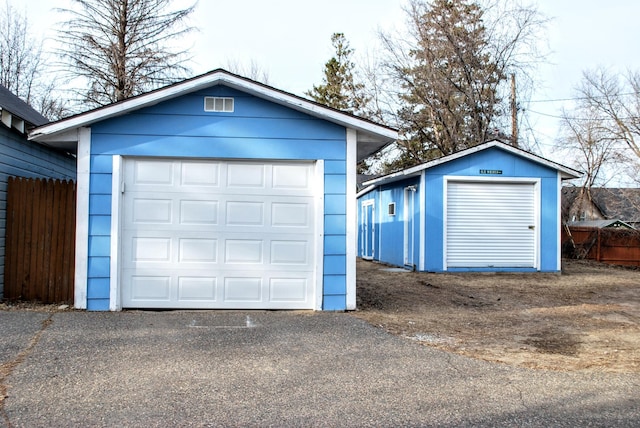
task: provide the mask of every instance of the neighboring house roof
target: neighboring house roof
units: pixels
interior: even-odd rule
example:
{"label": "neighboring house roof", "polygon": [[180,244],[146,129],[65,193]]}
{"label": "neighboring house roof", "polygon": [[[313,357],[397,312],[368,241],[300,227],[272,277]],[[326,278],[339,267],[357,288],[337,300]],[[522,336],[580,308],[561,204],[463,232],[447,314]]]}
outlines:
{"label": "neighboring house roof", "polygon": [[0,85],[0,105],[1,121],[8,127],[13,128],[24,134],[30,128],[43,125],[49,122],[46,118],[2,85]]}
{"label": "neighboring house roof", "polygon": [[224,85],[310,115],[355,130],[357,142],[357,159],[362,160],[399,138],[397,130],[326,106],[231,73],[220,68],[205,74],[119,102],[102,107],[61,120],[33,130],[30,135],[30,139],[68,150],[75,150],[78,139],[77,128],[86,127],[103,120],[118,116],[190,93],[217,85]]}
{"label": "neighboring house roof", "polygon": [[360,193],[366,193],[376,186],[401,180],[415,176],[419,176],[422,171],[460,158],[475,153],[495,147],[496,147],[522,157],[556,170],[560,172],[563,179],[573,179],[581,176],[580,172],[521,149],[515,147],[498,140],[492,140],[482,144],[457,152],[453,154],[429,161],[419,165],[390,174],[362,183],[367,188]]}
{"label": "neighboring house roof", "polygon": [[632,226],[622,221],[615,219],[611,220],[602,220],[580,221],[573,221],[567,222],[567,225],[571,227],[577,227],[600,228],[621,228],[634,229]]}
{"label": "neighboring house roof", "polygon": [[[636,223],[640,222],[640,188],[590,188],[591,201],[600,212],[605,219],[618,219],[627,223]],[[563,214],[568,213],[571,207],[580,193],[580,188],[574,187],[566,187],[562,189],[562,196]]]}

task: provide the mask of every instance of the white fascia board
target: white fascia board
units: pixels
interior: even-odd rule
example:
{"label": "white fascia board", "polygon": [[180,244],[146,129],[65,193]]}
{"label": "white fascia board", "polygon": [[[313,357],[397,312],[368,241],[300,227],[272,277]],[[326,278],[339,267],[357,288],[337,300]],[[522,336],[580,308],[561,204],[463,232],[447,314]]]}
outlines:
{"label": "white fascia board", "polygon": [[30,138],[38,141],[46,135],[50,136],[67,132],[68,130],[90,125],[96,122],[117,116],[185,94],[209,87],[216,84],[223,84],[255,95],[323,119],[354,129],[378,136],[386,143],[397,139],[399,134],[396,130],[361,119],[320,105],[295,96],[222,71],[218,71],[189,80],[118,103],[34,129]]}
{"label": "white fascia board", "polygon": [[375,189],[376,187],[375,185],[371,185],[363,189],[356,194],[356,198],[359,198],[364,195]]}

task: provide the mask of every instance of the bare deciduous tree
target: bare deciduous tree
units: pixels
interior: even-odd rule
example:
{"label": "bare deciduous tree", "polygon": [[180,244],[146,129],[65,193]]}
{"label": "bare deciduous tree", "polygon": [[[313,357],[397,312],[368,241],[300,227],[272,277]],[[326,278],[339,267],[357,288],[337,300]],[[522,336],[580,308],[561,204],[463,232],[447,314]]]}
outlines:
{"label": "bare deciduous tree", "polygon": [[579,95],[589,107],[600,114],[605,121],[604,125],[612,137],[622,142],[629,148],[636,158],[640,162],[640,73],[630,71],[623,75],[614,74],[602,68],[591,71],[583,72],[583,79],[578,89]]}
{"label": "bare deciduous tree", "polygon": [[59,10],[69,15],[57,36],[62,46],[60,54],[69,78],[83,78],[87,83],[87,89],[77,93],[83,102],[97,106],[119,101],[173,82],[187,73],[185,51],[170,44],[194,29],[186,25],[186,20],[193,11],[196,5],[178,10],[171,10],[171,0],[71,0],[76,8]]}
{"label": "bare deciduous tree", "polygon": [[606,124],[607,120],[600,112],[591,108],[585,100],[578,100],[578,104],[572,110],[563,110],[561,122],[561,136],[557,143],[560,150],[570,152],[575,167],[584,173],[581,193],[591,199],[590,189],[597,185],[604,185],[611,178],[606,176],[605,168],[613,163],[625,162],[625,158],[620,150],[620,144],[607,128]]}
{"label": "bare deciduous tree", "polygon": [[0,11],[0,83],[17,96],[29,104],[34,104],[35,87],[40,73],[42,44],[29,35],[28,19],[16,9],[7,1],[5,1],[3,10]]}
{"label": "bare deciduous tree", "polygon": [[247,63],[243,63],[235,59],[234,60],[228,59],[226,67],[227,71],[231,72],[264,84],[269,85],[269,75],[267,71],[262,69],[258,63],[254,60],[252,60]]}

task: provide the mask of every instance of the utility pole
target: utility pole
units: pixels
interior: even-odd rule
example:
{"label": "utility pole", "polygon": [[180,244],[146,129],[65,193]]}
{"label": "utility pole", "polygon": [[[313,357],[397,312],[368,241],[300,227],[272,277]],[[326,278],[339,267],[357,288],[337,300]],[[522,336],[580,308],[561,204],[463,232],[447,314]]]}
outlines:
{"label": "utility pole", "polygon": [[512,123],[511,142],[514,147],[518,147],[518,134],[517,113],[518,107],[517,109],[516,90],[516,84],[515,73],[511,73],[511,107]]}

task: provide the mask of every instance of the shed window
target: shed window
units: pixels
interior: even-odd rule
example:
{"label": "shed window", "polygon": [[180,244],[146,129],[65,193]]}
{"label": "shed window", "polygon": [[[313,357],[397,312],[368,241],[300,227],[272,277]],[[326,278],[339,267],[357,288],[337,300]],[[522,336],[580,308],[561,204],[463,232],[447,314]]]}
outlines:
{"label": "shed window", "polygon": [[234,112],[234,98],[220,97],[205,97],[204,108],[206,112]]}
{"label": "shed window", "polygon": [[395,216],[396,212],[396,206],[395,202],[393,202],[388,204],[388,215],[391,216]]}

